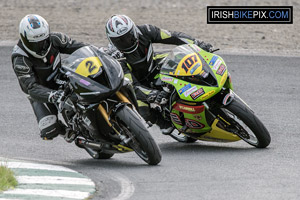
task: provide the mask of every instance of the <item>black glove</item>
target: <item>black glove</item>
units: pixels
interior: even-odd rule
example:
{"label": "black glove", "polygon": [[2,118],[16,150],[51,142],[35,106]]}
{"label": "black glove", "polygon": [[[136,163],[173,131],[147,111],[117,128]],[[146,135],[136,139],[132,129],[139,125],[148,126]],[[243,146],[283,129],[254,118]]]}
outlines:
{"label": "black glove", "polygon": [[51,92],[49,95],[48,100],[49,102],[55,104],[59,104],[64,96],[64,91],[60,89],[59,90]]}
{"label": "black glove", "polygon": [[160,112],[162,111],[161,105],[166,104],[167,102],[167,98],[169,94],[168,93],[164,91],[152,90],[149,94],[147,98],[148,103],[150,103],[150,108],[154,109]]}
{"label": "black glove", "polygon": [[159,104],[162,105],[167,103],[167,98],[169,95],[170,94],[164,91],[160,91],[160,92],[157,96],[154,102]]}
{"label": "black glove", "polygon": [[208,52],[211,52],[213,50],[213,46],[209,43],[205,43],[205,42],[199,40],[195,40],[194,43],[198,46],[204,50]]}
{"label": "black glove", "polygon": [[108,48],[105,53],[106,53],[116,59],[119,59],[123,57],[123,54],[114,46],[110,44],[109,43]]}
{"label": "black glove", "polygon": [[157,97],[160,92],[159,90],[153,90],[148,94],[147,98],[147,102],[150,103],[154,103]]}

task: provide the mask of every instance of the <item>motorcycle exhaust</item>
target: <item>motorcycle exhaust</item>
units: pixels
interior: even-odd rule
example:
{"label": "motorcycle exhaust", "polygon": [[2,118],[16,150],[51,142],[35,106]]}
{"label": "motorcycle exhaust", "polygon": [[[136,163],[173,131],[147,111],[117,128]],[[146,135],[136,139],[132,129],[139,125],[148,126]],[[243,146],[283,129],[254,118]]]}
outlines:
{"label": "motorcycle exhaust", "polygon": [[81,148],[82,148],[86,147],[94,150],[97,151],[102,149],[103,144],[94,142],[90,142],[82,138],[77,138],[75,144],[76,142],[76,145],[80,147]]}

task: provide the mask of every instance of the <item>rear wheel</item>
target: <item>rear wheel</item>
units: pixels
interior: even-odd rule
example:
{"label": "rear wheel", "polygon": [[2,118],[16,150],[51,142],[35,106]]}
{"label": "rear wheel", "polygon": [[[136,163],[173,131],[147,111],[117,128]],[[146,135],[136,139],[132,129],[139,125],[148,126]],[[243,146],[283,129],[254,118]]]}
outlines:
{"label": "rear wheel", "polygon": [[249,107],[240,99],[236,96],[231,103],[221,110],[226,114],[226,117],[232,125],[227,128],[231,129],[229,131],[233,132],[246,142],[255,147],[260,148],[265,148],[270,144],[271,138],[268,131],[261,121],[260,121]]}
{"label": "rear wheel", "polygon": [[161,152],[157,144],[152,137],[147,129],[147,125],[143,118],[136,112],[132,110],[129,107],[125,106],[118,110],[116,114],[118,122],[123,131],[122,134],[127,136],[129,140],[128,144],[137,154],[143,160],[150,165],[157,165],[161,160]]}

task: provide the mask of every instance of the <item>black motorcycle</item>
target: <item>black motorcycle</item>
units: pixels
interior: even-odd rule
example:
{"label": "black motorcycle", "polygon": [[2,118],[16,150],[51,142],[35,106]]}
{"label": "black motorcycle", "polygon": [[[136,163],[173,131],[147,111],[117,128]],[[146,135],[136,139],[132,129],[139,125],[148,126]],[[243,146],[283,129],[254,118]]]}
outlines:
{"label": "black motorcycle", "polygon": [[109,159],[116,153],[122,153],[135,151],[140,158],[150,165],[157,165],[161,160],[161,151],[147,129],[147,124],[137,111],[138,108],[134,91],[128,79],[124,78],[124,74],[120,65],[116,60],[92,46],[87,46],[79,49],[62,61],[62,66],[59,72],[60,77],[63,77],[65,97],[59,105],[58,108],[63,117],[66,124],[75,136],[73,140],[78,147],[83,148],[95,159]]}

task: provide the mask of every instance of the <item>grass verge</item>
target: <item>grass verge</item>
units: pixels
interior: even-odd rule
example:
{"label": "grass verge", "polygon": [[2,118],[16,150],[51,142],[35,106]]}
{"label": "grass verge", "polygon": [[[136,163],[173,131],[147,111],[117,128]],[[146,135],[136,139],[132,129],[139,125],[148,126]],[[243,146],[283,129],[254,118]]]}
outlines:
{"label": "grass verge", "polygon": [[13,171],[6,167],[0,165],[0,192],[16,187],[18,183],[14,175]]}

